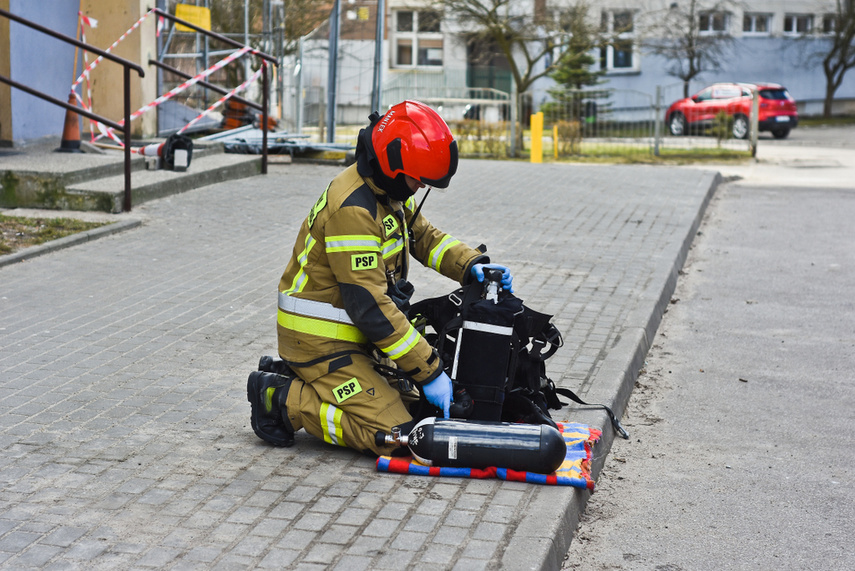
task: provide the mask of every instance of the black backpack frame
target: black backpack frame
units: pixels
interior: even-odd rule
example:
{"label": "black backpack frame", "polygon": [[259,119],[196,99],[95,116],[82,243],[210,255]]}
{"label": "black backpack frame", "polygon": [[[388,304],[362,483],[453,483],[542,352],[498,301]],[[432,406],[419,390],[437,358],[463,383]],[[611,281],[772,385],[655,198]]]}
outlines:
{"label": "black backpack frame", "polygon": [[[501,290],[490,299],[488,292],[490,284],[486,278],[484,284],[474,282],[444,296],[422,300],[412,305],[407,312],[410,319],[442,358],[446,373],[453,379],[454,401],[451,417],[481,420],[556,425],[548,410],[558,410],[566,405],[559,397],[564,396],[583,406],[594,406],[605,410],[617,432],[626,439],[628,435],[610,408],[601,404],[588,404],[568,389],[560,388],[547,376],[545,363],[563,344],[561,333],[551,322],[552,316],[532,310],[512,294]],[[415,410],[410,410],[416,419],[435,415],[437,411],[422,398]]]}

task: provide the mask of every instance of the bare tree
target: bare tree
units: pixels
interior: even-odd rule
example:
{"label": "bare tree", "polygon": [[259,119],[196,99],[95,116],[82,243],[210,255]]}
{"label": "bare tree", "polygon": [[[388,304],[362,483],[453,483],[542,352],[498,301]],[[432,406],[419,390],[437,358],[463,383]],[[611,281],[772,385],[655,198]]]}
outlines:
{"label": "bare tree", "polygon": [[[231,34],[243,34],[245,8],[249,10],[250,33],[258,38],[264,32],[263,21],[268,17],[268,24],[284,28],[283,41],[283,51],[286,55],[295,52],[298,39],[328,20],[333,0],[284,0],[281,4],[271,7],[268,0],[216,0],[211,2],[211,14],[213,26],[222,33]],[[262,47],[260,39],[254,41],[256,47]]]}
{"label": "bare tree", "polygon": [[831,116],[832,104],[836,92],[842,82],[847,71],[855,66],[855,0],[835,0],[835,13],[825,15],[823,19],[823,26],[820,32],[828,35],[830,46],[827,52],[822,56],[822,65],[826,80],[826,86],[823,107],[823,116],[827,118]]}
{"label": "bare tree", "polygon": [[641,28],[643,49],[649,53],[660,56],[667,60],[666,73],[682,80],[684,88],[684,97],[688,97],[690,82],[704,72],[720,70],[733,41],[728,29],[730,0],[678,0],[672,2],[667,9],[650,11],[643,14]]}
{"label": "bare tree", "polygon": [[[557,7],[547,10],[547,3],[543,1],[520,2],[516,0],[438,0],[448,15],[452,15],[468,32],[470,41],[476,44],[494,46],[507,62],[517,93],[521,94],[527,91],[535,81],[552,73],[556,68],[560,59],[552,57],[553,53],[564,51],[571,38],[572,21],[571,6]],[[518,117],[521,117],[521,103],[518,102]]]}

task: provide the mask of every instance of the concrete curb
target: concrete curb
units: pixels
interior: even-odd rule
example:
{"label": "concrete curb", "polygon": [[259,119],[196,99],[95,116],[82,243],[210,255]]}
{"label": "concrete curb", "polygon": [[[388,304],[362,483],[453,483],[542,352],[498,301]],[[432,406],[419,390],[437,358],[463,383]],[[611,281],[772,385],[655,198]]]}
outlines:
{"label": "concrete curb", "polygon": [[59,250],[141,226],[142,220],[135,219],[120,221],[90,230],[74,234],[49,242],[28,248],[8,255],[0,256],[0,267],[26,261],[39,256]]}
{"label": "concrete curb", "polygon": [[[579,395],[587,402],[607,404],[618,418],[622,416],[634,387],[638,372],[642,368],[662,318],[677,284],[677,280],[709,203],[723,179],[718,173],[710,185],[689,230],[684,237],[676,259],[663,262],[663,268],[655,275],[666,275],[665,282],[653,282],[639,297],[639,306],[628,316],[626,332],[609,352],[600,369],[590,383],[589,390]],[[502,561],[502,569],[560,570],[564,559],[590,495],[590,491],[574,488],[567,490],[544,487],[536,489],[531,501],[510,542],[506,547]],[[573,411],[574,420],[602,429],[602,438],[595,448],[591,468],[594,479],[598,477],[615,437],[615,433],[606,415],[599,409],[578,409]],[[535,554],[531,549],[532,544],[538,546]]]}

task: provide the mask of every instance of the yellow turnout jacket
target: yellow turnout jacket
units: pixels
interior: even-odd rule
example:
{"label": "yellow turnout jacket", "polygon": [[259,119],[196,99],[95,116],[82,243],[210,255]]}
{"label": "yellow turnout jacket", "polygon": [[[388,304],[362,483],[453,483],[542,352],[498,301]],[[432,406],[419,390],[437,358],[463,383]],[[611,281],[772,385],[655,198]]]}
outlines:
{"label": "yellow turnout jacket", "polygon": [[[405,278],[410,254],[421,263],[462,284],[469,282],[471,265],[490,261],[481,251],[471,248],[436,228],[420,213],[414,220],[415,201],[412,197],[405,203],[393,200],[369,178],[362,178],[353,164],[333,180],[314,205],[301,227],[292,256],[279,283],[278,338],[280,355],[295,366],[305,380],[311,381],[335,368],[335,361],[355,351],[368,351],[373,344],[417,382],[428,383],[441,373],[441,362],[429,344],[416,330],[389,295],[389,286]],[[412,246],[408,238],[408,230],[412,230]]]}

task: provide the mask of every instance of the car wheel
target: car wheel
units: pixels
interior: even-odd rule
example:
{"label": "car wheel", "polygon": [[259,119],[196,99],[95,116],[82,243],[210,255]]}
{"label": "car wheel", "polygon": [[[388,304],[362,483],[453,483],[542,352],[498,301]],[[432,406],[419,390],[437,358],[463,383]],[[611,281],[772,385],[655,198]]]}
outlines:
{"label": "car wheel", "polygon": [[782,139],[786,138],[789,134],[791,129],[787,128],[783,128],[781,129],[776,129],[772,130],[772,134],[774,138],[778,139]]}
{"label": "car wheel", "polygon": [[748,118],[743,115],[736,115],[733,120],[732,133],[733,137],[737,139],[745,139],[748,135],[749,129]]}
{"label": "car wheel", "polygon": [[680,113],[674,113],[670,118],[669,123],[669,127],[670,133],[674,136],[682,136],[687,134],[687,123],[685,117]]}

